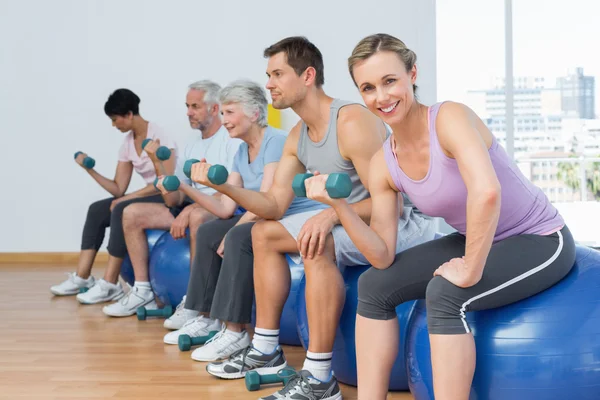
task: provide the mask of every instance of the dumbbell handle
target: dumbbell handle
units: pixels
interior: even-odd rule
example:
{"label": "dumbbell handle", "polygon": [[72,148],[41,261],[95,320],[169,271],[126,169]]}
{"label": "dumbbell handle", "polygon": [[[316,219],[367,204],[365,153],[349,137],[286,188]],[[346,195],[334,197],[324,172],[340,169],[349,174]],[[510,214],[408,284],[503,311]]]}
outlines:
{"label": "dumbbell handle", "polygon": [[[161,175],[165,176],[167,175],[166,171],[162,162],[170,158],[171,152],[166,146],[160,146],[157,151],[156,155],[159,160],[159,170]],[[142,150],[144,150],[148,143],[149,143],[153,140],[146,138],[142,143]],[[161,157],[161,152],[162,154],[165,157]]]}

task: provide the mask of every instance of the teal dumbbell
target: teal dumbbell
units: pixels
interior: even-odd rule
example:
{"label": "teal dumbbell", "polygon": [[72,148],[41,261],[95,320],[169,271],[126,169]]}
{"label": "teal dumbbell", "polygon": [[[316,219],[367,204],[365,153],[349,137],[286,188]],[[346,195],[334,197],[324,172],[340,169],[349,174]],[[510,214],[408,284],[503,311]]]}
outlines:
{"label": "teal dumbbell", "polygon": [[193,164],[200,162],[200,160],[194,159],[189,159],[185,161],[183,169],[184,174],[189,178],[191,178],[191,171]]}
{"label": "teal dumbbell", "polygon": [[227,181],[228,177],[228,172],[226,168],[222,165],[212,165],[209,169],[208,174],[208,178],[210,182],[216,185],[222,185]]}
{"label": "teal dumbbell", "polygon": [[154,310],[149,310],[144,307],[139,307],[137,310],[137,318],[141,321],[146,320],[147,317],[157,317],[168,318],[173,314],[173,310],[172,306],[168,305],[163,308]]}
{"label": "teal dumbbell", "polygon": [[208,340],[215,336],[219,331],[212,331],[206,336],[195,337],[191,337],[186,334],[181,334],[178,338],[178,346],[181,351],[189,351],[192,346],[197,346],[205,344]]}
{"label": "teal dumbbell", "polygon": [[[165,146],[161,146],[156,150],[156,155],[159,160],[164,161],[169,159],[171,155],[171,150]],[[146,146],[151,140],[152,139],[145,139],[142,143],[142,150],[144,150]]]}
{"label": "teal dumbbell", "polygon": [[[344,173],[333,173],[328,176],[326,183],[326,189],[330,197],[336,199],[343,198],[347,198],[350,194],[352,190],[352,183],[349,176]],[[292,184],[293,191],[297,197],[306,197],[306,193],[305,180],[315,175],[307,173],[299,174],[294,177]]]}
{"label": "teal dumbbell", "polygon": [[245,384],[248,391],[256,391],[260,389],[261,385],[272,384],[277,384],[281,383],[286,385],[291,376],[296,375],[296,372],[291,368],[285,368],[275,374],[271,374],[261,375],[255,371],[248,371],[245,376]]}
{"label": "teal dumbbell", "polygon": [[[90,169],[94,168],[95,164],[95,160],[93,158],[89,157],[85,157],[82,164],[85,168]],[[74,158],[75,159],[83,152],[79,151],[75,153]]]}
{"label": "teal dumbbell", "polygon": [[[168,191],[172,192],[178,190],[180,185],[180,181],[177,176],[176,176],[170,175],[172,176],[167,176],[164,178],[162,183],[164,188]],[[159,178],[155,178],[154,182],[154,186],[157,187],[158,182]]]}
{"label": "teal dumbbell", "polygon": [[83,287],[79,289],[79,293],[82,294],[82,293],[86,293],[89,289],[88,287]]}

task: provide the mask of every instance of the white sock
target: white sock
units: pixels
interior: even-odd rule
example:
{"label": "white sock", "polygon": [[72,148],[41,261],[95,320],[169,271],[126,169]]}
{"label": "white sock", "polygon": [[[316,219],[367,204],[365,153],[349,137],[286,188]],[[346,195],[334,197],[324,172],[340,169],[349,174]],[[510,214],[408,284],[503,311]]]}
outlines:
{"label": "white sock", "polygon": [[244,333],[244,331],[240,332],[230,331],[232,330],[226,329],[226,333],[230,333],[229,334],[234,336],[239,339],[241,339],[243,337]]}
{"label": "white sock", "polygon": [[135,281],[134,286],[143,291],[150,291],[151,289],[151,287],[150,282],[147,282]]}
{"label": "white sock", "polygon": [[220,329],[221,331],[221,324],[219,320],[217,319],[213,319],[206,316],[205,315],[204,319],[208,324],[209,327],[213,327],[217,326],[219,331]]}
{"label": "white sock", "polygon": [[326,382],[330,380],[331,367],[332,353],[314,353],[307,350],[307,355],[302,369],[308,371],[318,380]]}
{"label": "white sock", "polygon": [[256,327],[254,337],[252,342],[252,346],[256,349],[265,354],[271,354],[279,344],[279,329],[275,330],[271,330]]}

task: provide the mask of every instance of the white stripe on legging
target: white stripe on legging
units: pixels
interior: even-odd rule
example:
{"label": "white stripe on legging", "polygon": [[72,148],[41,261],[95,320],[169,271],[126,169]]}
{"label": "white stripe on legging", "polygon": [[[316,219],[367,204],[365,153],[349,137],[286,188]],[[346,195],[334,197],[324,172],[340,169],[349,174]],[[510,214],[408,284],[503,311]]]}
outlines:
{"label": "white stripe on legging", "polygon": [[561,252],[563,247],[563,237],[560,231],[558,231],[559,243],[558,247],[556,251],[551,258],[542,264],[512,279],[497,287],[487,291],[470,299],[462,305],[460,311],[461,319],[466,330],[466,333],[469,333],[470,331],[465,318],[465,313],[466,309],[472,302],[501,290],[534,274],[542,270],[551,264],[557,259]]}

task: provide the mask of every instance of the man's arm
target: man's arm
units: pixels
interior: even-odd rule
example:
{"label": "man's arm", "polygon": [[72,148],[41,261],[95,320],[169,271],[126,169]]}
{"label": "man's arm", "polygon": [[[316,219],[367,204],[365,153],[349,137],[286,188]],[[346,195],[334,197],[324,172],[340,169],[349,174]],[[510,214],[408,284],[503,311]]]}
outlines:
{"label": "man's arm", "polygon": [[[372,157],[381,149],[386,137],[386,130],[382,121],[363,107],[358,105],[352,105],[344,107],[340,111],[338,121],[338,143],[342,157],[352,162],[364,187],[369,191],[369,170]],[[368,224],[370,220],[372,208],[372,202],[370,197],[350,205],[359,216]],[[341,223],[334,209],[330,208],[323,211],[331,214],[336,225]]]}
{"label": "man's arm", "polygon": [[234,200],[238,204],[247,210],[264,219],[277,220],[281,219],[289,207],[295,196],[291,186],[294,178],[297,174],[306,172],[306,167],[297,159],[297,148],[300,129],[300,125],[296,125],[290,133],[286,141],[281,159],[275,173],[273,184],[268,192],[258,192],[231,185],[226,183],[222,185],[214,185],[208,181],[203,181],[199,182],[213,188]]}

